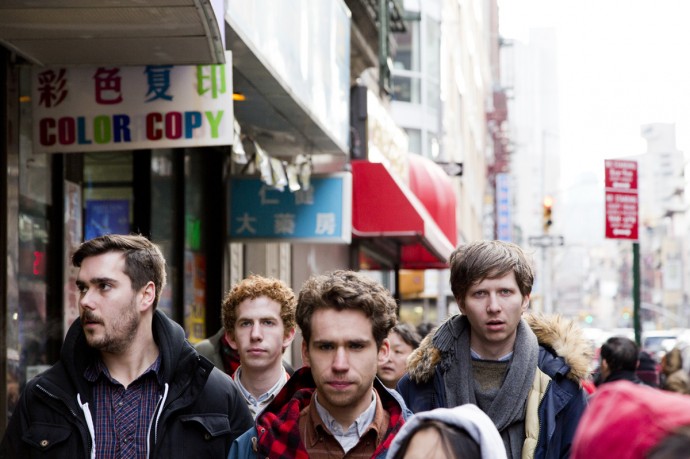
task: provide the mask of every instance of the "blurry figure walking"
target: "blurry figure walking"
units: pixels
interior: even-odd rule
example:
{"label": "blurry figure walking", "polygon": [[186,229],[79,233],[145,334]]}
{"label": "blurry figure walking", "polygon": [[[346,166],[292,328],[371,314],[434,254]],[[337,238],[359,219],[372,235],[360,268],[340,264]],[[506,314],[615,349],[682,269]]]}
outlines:
{"label": "blurry figure walking", "polygon": [[604,385],[593,395],[576,431],[572,452],[571,459],[687,459],[690,455],[690,397],[649,387],[643,384],[635,384],[628,381],[618,381]]}
{"label": "blurry figure walking", "polygon": [[677,392],[681,394],[690,394],[690,376],[682,369],[682,358],[680,349],[674,348],[663,356],[661,364],[662,382],[661,388],[668,391]]}
{"label": "blurry figure walking", "polygon": [[394,439],[388,453],[387,459],[506,459],[506,453],[499,432],[489,417],[475,405],[467,404],[451,408],[440,408],[415,414],[406,423]]}
{"label": "blurry figure walking", "polygon": [[379,365],[377,375],[384,385],[390,389],[395,389],[400,378],[405,374],[407,361],[408,356],[419,346],[421,339],[414,327],[405,323],[398,323],[391,331],[389,335],[390,347],[390,352],[388,357],[383,363]]}

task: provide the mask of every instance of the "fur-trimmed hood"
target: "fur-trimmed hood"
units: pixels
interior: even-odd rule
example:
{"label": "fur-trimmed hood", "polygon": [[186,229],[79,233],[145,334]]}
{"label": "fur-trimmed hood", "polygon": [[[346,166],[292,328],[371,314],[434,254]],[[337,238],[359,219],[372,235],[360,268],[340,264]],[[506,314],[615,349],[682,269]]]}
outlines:
{"label": "fur-trimmed hood", "polygon": [[[535,334],[540,345],[552,349],[558,356],[562,357],[570,369],[568,377],[579,384],[588,376],[590,363],[592,358],[592,351],[584,337],[581,330],[574,322],[559,315],[549,316],[538,314],[525,314],[523,318]],[[418,383],[428,382],[435,373],[436,366],[442,360],[441,351],[433,345],[433,339],[438,330],[443,327],[443,323],[425,337],[418,348],[407,359],[407,370],[411,379]],[[454,316],[446,320],[451,320],[458,316]]]}

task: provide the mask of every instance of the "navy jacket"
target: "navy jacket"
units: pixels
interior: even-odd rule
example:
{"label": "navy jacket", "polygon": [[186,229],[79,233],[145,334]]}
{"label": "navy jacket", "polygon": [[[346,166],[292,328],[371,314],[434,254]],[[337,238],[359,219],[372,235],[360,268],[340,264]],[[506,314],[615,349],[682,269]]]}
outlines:
{"label": "navy jacket", "polygon": [[[587,397],[579,382],[587,375],[589,355],[586,344],[579,335],[567,336],[572,329],[570,324],[558,318],[551,321],[542,317],[529,317],[528,322],[540,342],[538,365],[530,397],[527,401],[527,409],[534,411],[526,414],[526,439],[523,452],[536,459],[553,459],[568,458],[576,428],[587,404]],[[397,388],[408,407],[415,413],[441,407],[448,407],[439,356],[432,343],[433,334],[424,340],[421,346],[408,361],[408,372],[400,381]]]}

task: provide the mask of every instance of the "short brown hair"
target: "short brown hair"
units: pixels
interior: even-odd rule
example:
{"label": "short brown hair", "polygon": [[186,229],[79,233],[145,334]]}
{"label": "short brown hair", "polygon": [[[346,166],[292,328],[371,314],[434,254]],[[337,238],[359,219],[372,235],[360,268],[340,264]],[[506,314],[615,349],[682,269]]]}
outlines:
{"label": "short brown hair", "polygon": [[461,306],[464,302],[465,297],[470,287],[488,278],[491,279],[501,277],[512,271],[515,275],[516,282],[523,297],[528,296],[531,292],[534,280],[534,272],[530,261],[525,253],[518,245],[509,242],[494,240],[482,240],[459,246],[450,256],[450,275],[451,289],[456,300]]}
{"label": "short brown hair", "polygon": [[379,283],[361,273],[345,270],[337,270],[321,275],[313,276],[305,282],[299,294],[296,316],[305,343],[309,344],[311,335],[311,320],[314,313],[317,309],[354,310],[362,311],[371,321],[373,336],[379,348],[397,322],[396,314],[397,304],[391,293]]}
{"label": "short brown hair", "polygon": [[156,291],[153,306],[154,311],[158,303],[162,290],[166,284],[166,261],[158,246],[142,235],[134,234],[128,235],[108,234],[91,239],[82,243],[74,253],[72,257],[72,265],[78,268],[82,265],[83,259],[111,252],[122,252],[125,257],[125,266],[124,273],[129,277],[134,290],[138,291],[150,281],[154,283]]}
{"label": "short brown hair", "polygon": [[235,285],[224,297],[221,308],[221,317],[225,332],[234,337],[234,327],[237,320],[237,308],[244,300],[266,297],[277,302],[280,306],[280,314],[284,327],[284,334],[286,335],[296,327],[295,316],[296,299],[293,290],[282,280],[255,275],[251,275],[246,278]]}

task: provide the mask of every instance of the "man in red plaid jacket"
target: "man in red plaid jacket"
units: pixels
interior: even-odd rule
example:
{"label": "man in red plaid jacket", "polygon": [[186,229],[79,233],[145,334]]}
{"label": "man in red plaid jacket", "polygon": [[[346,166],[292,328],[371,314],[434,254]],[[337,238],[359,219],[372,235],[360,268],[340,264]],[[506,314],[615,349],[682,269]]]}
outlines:
{"label": "man in red plaid jacket", "polygon": [[397,392],[388,390],[376,377],[378,364],[387,358],[390,348],[387,336],[396,322],[396,303],[388,291],[378,283],[357,272],[340,270],[308,279],[299,294],[296,317],[303,336],[302,355],[305,366],[297,371],[273,401],[257,418],[255,426],[234,442],[228,459],[261,458],[281,459],[306,458],[384,458],[393,438],[411,413]]}

